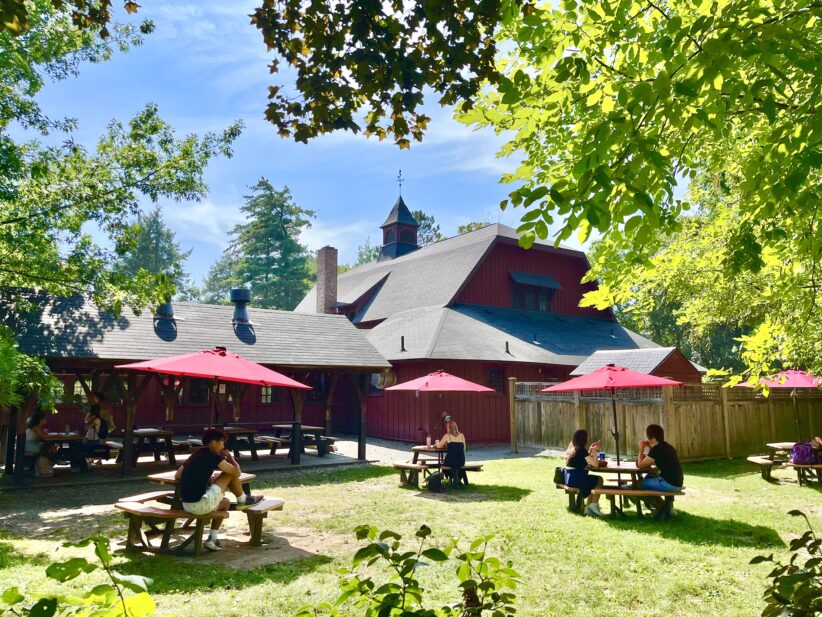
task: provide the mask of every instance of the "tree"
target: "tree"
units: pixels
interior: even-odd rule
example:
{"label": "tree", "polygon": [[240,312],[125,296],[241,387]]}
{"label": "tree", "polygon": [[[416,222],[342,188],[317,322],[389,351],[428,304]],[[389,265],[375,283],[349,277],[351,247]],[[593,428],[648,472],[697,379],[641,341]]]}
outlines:
{"label": "tree", "polygon": [[417,237],[418,243],[420,247],[440,241],[444,238],[436,221],[433,215],[430,215],[421,210],[415,210],[411,212],[418,225]]}
{"label": "tree", "polygon": [[174,287],[178,298],[190,299],[197,294],[191,279],[184,269],[184,263],[190,255],[192,250],[182,251],[176,241],[174,232],[165,225],[160,207],[157,206],[147,214],[139,214],[135,222],[124,233],[131,236],[130,247],[115,265],[115,270],[129,277],[140,277],[143,271],[156,275],[165,275]]}
{"label": "tree", "polygon": [[[734,176],[735,164],[729,163],[726,172],[698,174],[689,189],[689,200],[696,205],[696,213],[682,218],[681,231],[666,234],[658,233],[649,242],[648,261],[627,271],[620,266],[625,246],[614,233],[599,245],[594,255],[593,268],[600,278],[599,291],[585,295],[584,305],[606,306],[615,301],[636,319],[648,323],[658,313],[667,312],[695,347],[715,345],[714,349],[726,354],[732,337],[738,350],[735,354],[744,362],[752,378],[784,368],[802,367],[822,375],[822,317],[819,310],[818,275],[822,250],[822,230],[818,221],[818,202],[806,211],[785,213],[775,236],[775,226],[752,222],[744,215],[739,176]],[[763,245],[760,262],[740,267],[735,250],[741,236],[748,236],[751,242]],[[728,361],[714,366],[734,369],[739,367]],[[728,161],[739,160],[729,151]]]}
{"label": "tree", "polygon": [[376,261],[379,257],[381,252],[381,247],[378,245],[371,245],[370,236],[368,236],[362,245],[359,245],[357,251],[357,258],[352,267],[356,267]]}
{"label": "tree", "polygon": [[[173,129],[160,118],[156,106],[148,105],[126,123],[112,121],[92,151],[72,140],[73,121],[47,118],[34,97],[47,79],[61,79],[77,74],[82,63],[106,61],[116,49],[128,49],[153,29],[149,22],[139,28],[116,26],[106,41],[92,31],[73,28],[68,14],[42,1],[28,3],[28,28],[20,37],[0,32],[0,82],[3,92],[0,110],[0,287],[37,288],[56,295],[83,294],[116,313],[124,304],[136,309],[162,301],[174,289],[165,277],[144,271],[130,277],[112,266],[132,247],[127,220],[138,212],[141,202],[167,198],[175,201],[198,199],[208,190],[202,178],[205,167],[214,155],[231,155],[230,145],[239,133],[239,125],[232,125],[224,133],[176,138]],[[15,122],[28,133],[47,135],[57,132],[68,133],[63,141],[50,146],[36,140],[16,141],[8,128]]]}
{"label": "tree", "polygon": [[473,221],[466,224],[458,226],[458,233],[462,234],[477,230],[492,224],[490,220],[485,220],[483,221]]}
{"label": "tree", "polygon": [[230,232],[231,242],[223,256],[211,269],[204,284],[204,299],[208,302],[224,303],[228,301],[231,287],[246,286],[252,290],[254,304],[261,307],[291,310],[300,302],[310,287],[310,263],[313,255],[298,240],[303,229],[310,226],[310,219],[316,215],[314,211],[303,209],[293,203],[288,187],[278,191],[264,178],[251,188],[252,194],[245,196],[246,203],[241,209],[249,222],[237,225]]}

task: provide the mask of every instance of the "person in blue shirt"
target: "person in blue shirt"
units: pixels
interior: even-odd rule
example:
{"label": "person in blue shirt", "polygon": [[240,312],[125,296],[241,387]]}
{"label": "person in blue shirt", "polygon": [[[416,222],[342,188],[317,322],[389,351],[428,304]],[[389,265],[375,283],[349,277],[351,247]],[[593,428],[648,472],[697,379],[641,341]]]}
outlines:
{"label": "person in blue shirt", "polygon": [[579,429],[574,434],[565,454],[565,461],[564,480],[566,486],[579,489],[583,497],[588,499],[584,511],[585,515],[598,517],[602,516],[599,506],[599,495],[592,495],[593,489],[601,487],[603,483],[603,477],[589,474],[588,466],[598,466],[597,457],[600,450],[599,442],[592,443],[589,450],[587,446],[588,436],[586,429]]}

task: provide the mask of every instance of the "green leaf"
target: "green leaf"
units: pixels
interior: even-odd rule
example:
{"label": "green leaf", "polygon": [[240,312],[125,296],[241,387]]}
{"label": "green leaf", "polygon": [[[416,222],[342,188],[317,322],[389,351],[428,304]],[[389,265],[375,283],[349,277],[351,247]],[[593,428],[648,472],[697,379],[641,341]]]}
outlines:
{"label": "green leaf", "polygon": [[12,587],[5,590],[0,598],[6,604],[10,605],[14,605],[21,602],[25,599],[20,593],[18,587]]}
{"label": "green leaf", "polygon": [[152,579],[138,575],[125,575],[111,569],[110,574],[112,579],[118,584],[136,593],[144,592],[148,590],[148,586],[153,583]]}
{"label": "green leaf", "polygon": [[52,563],[46,570],[47,577],[63,582],[71,580],[83,573],[88,573],[93,571],[98,567],[83,558],[73,558],[63,562]]}
{"label": "green leaf", "polygon": [[57,607],[57,598],[40,598],[31,608],[28,613],[29,617],[51,617],[55,614]]}
{"label": "green leaf", "polygon": [[448,561],[448,556],[443,551],[437,548],[430,548],[422,551],[422,556],[433,561],[439,562]]}

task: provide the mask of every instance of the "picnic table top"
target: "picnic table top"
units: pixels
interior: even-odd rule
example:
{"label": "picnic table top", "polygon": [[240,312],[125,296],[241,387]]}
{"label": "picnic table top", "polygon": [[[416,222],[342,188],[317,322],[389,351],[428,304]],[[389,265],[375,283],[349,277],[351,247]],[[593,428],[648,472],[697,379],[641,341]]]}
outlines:
{"label": "picnic table top", "polygon": [[618,464],[614,461],[607,461],[607,466],[601,467],[588,466],[589,471],[594,472],[617,473],[631,473],[652,472],[656,470],[656,467],[640,469],[637,465],[635,461],[622,461]]}
{"label": "picnic table top", "polygon": [[78,441],[83,439],[83,436],[76,432],[63,433],[55,432],[51,432],[44,435],[42,439],[46,442],[61,442]]}
{"label": "picnic table top", "polygon": [[772,442],[766,444],[768,448],[775,450],[786,451],[791,451],[796,443],[797,442]]}
{"label": "picnic table top", "polygon": [[421,445],[417,445],[412,447],[412,452],[423,453],[427,452],[434,453],[447,452],[447,448],[438,448],[432,445],[432,446]]}
{"label": "picnic table top", "polygon": [[[301,431],[312,432],[323,431],[326,429],[321,426],[316,426],[301,424]],[[272,427],[278,429],[292,429],[292,423],[279,423],[277,424],[273,424]]]}
{"label": "picnic table top", "polygon": [[166,429],[150,428],[140,428],[133,431],[134,436],[141,437],[170,437],[174,435],[173,431],[164,430]]}
{"label": "picnic table top", "polygon": [[[180,482],[175,477],[177,471],[168,471],[148,475],[147,478],[150,482],[160,484],[176,485]],[[242,484],[249,483],[256,479],[256,475],[248,473],[242,472],[239,479]],[[220,472],[215,472],[212,476],[213,478],[218,476]]]}
{"label": "picnic table top", "polygon": [[[248,427],[249,428],[230,426],[224,426],[220,429],[224,432],[229,435],[234,434],[240,434],[255,433],[258,431],[254,428]],[[204,427],[204,431],[212,427]]]}

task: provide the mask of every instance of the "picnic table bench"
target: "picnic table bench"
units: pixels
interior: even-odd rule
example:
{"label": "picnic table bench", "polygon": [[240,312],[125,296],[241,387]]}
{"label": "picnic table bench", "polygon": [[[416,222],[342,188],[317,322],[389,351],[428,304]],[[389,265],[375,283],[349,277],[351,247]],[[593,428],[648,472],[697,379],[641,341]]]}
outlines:
{"label": "picnic table bench", "polygon": [[797,474],[797,479],[800,486],[804,483],[809,483],[816,479],[822,486],[822,463],[806,464],[798,464],[789,462],[785,462],[785,467],[790,467],[794,468]]}
{"label": "picnic table bench", "polygon": [[[657,517],[664,519],[669,518],[675,496],[684,496],[684,490],[675,493],[620,486],[605,486],[592,490],[591,495],[603,495],[608,499],[610,506],[610,513],[611,517],[624,516],[623,507],[616,502],[616,497],[626,497],[630,501],[634,501],[639,516],[643,516],[642,507],[642,499],[656,497],[664,498],[665,506],[658,512]],[[583,496],[579,488],[568,486],[564,484],[556,484],[556,488],[564,490],[569,500],[569,510],[579,513],[582,509]]]}
{"label": "picnic table bench", "polygon": [[[411,486],[418,487],[420,473],[425,477],[431,474],[431,469],[439,469],[443,471],[452,471],[451,467],[445,466],[437,461],[430,459],[425,459],[419,462],[402,462],[394,463],[394,468],[400,472],[401,483]],[[462,471],[481,472],[483,467],[482,463],[467,463],[461,469]]]}
{"label": "picnic table bench", "polygon": [[785,461],[775,459],[771,457],[763,455],[748,456],[746,460],[750,463],[758,465],[763,479],[770,480],[772,477],[772,472],[773,468],[777,468],[785,464]]}
{"label": "picnic table bench", "polygon": [[276,456],[276,450],[280,448],[290,448],[291,444],[291,439],[265,435],[257,435],[255,439],[257,443],[265,445],[270,447],[270,456]]}

